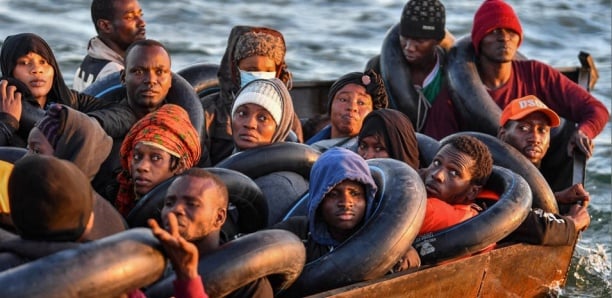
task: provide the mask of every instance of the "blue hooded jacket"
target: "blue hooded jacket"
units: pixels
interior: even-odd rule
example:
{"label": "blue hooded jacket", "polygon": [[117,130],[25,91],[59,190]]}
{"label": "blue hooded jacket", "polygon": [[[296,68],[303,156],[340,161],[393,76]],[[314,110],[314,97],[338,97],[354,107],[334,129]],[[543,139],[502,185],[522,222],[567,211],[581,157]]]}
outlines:
{"label": "blue hooded jacket", "polygon": [[309,189],[310,199],[308,205],[308,212],[309,232],[313,240],[317,243],[322,245],[335,246],[341,244],[332,238],[328,230],[325,222],[318,214],[317,210],[325,195],[341,182],[345,180],[351,180],[364,184],[366,195],[366,209],[364,221],[368,219],[373,211],[373,202],[377,187],[373,179],[369,168],[365,160],[354,152],[344,148],[338,147],[334,147],[323,153],[315,163],[311,171]]}

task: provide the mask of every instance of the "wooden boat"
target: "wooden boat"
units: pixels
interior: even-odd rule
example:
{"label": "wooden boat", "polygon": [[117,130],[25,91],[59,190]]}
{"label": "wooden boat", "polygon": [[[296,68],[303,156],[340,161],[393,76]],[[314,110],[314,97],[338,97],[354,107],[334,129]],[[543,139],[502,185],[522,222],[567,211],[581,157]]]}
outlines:
{"label": "wooden boat", "polygon": [[[532,297],[555,296],[565,285],[575,246],[543,246],[519,243],[506,245],[484,253],[437,265],[428,266],[388,275],[381,278],[357,283],[308,296],[312,298],[319,297],[445,297],[450,295],[456,297]],[[304,119],[327,112],[327,93],[333,81],[303,81],[294,83],[291,93],[294,99],[294,107],[299,116]],[[588,90],[592,90],[598,78],[598,73],[594,63],[589,54],[582,52],[578,56],[581,66],[556,68],[562,73]]]}

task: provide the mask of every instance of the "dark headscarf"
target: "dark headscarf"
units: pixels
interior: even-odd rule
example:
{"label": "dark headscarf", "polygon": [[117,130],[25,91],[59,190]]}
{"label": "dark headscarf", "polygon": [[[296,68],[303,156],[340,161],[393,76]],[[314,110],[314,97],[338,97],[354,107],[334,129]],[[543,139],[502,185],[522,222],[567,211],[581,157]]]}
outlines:
{"label": "dark headscarf", "polygon": [[49,64],[54,68],[54,76],[52,88],[47,96],[47,101],[52,100],[59,103],[69,103],[72,95],[69,88],[65,83],[56,59],[50,47],[44,39],[37,35],[32,33],[23,33],[9,36],[5,39],[0,52],[0,66],[3,76],[13,77],[13,72],[16,66],[17,60],[21,57],[26,55],[31,52],[35,53],[46,59]]}
{"label": "dark headscarf", "polygon": [[382,109],[373,111],[367,115],[363,122],[361,130],[358,136],[360,140],[369,136],[378,136],[381,141],[383,141],[388,153],[391,158],[403,161],[415,169],[419,169],[419,152],[418,145],[414,129],[412,123],[406,115],[396,110],[390,109]]}
{"label": "dark headscarf", "polygon": [[366,89],[366,91],[372,98],[373,110],[385,108],[388,106],[388,99],[384,83],[380,75],[373,70],[370,69],[363,73],[361,72],[352,72],[344,75],[335,81],[330,88],[328,95],[328,114],[331,109],[331,107],[334,97],[339,90],[348,84],[354,84],[362,86]]}

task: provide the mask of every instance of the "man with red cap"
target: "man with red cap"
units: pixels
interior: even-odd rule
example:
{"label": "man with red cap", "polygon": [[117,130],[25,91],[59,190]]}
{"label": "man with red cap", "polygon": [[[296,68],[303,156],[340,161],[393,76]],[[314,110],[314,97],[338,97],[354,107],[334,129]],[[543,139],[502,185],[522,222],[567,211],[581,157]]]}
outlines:
{"label": "man with red cap", "polygon": [[[547,152],[550,145],[550,132],[552,128],[560,125],[560,119],[557,114],[532,94],[512,101],[502,111],[498,133],[498,138],[512,146],[539,168],[542,160]],[[556,245],[566,245],[574,243],[577,232],[586,229],[590,223],[590,218],[587,208],[590,197],[588,192],[586,192],[582,184],[575,184],[564,190],[554,193],[558,203],[569,205],[569,211],[563,215],[549,213],[539,209],[534,209],[519,228],[509,236],[508,240],[519,241],[524,241],[537,244]]]}
{"label": "man with red cap", "polygon": [[[577,149],[585,154],[588,158],[593,154],[593,139],[602,131],[609,118],[609,113],[606,107],[583,88],[550,66],[534,60],[513,60],[523,39],[523,31],[518,17],[511,6],[502,0],[488,0],[483,2],[475,14],[471,34],[473,47],[476,54],[476,64],[480,79],[485,86],[489,94],[499,107],[504,108],[514,99],[529,95],[534,95],[543,101],[548,107],[567,120],[577,123],[577,129],[563,137],[553,139],[553,146],[563,146],[567,140],[567,152],[569,156]],[[555,188],[553,181],[549,180],[551,187]],[[557,188],[566,185],[558,184]]]}

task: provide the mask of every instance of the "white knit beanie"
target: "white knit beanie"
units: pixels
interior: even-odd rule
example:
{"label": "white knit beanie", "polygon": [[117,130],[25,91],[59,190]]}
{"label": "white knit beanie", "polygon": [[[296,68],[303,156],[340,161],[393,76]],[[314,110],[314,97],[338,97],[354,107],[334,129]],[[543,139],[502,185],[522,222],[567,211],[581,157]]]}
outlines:
{"label": "white knit beanie", "polygon": [[249,103],[256,104],[262,107],[268,111],[274,119],[277,126],[279,125],[282,119],[283,103],[281,96],[271,81],[264,79],[258,79],[250,82],[240,90],[234,102],[231,113],[232,117],[239,106]]}

